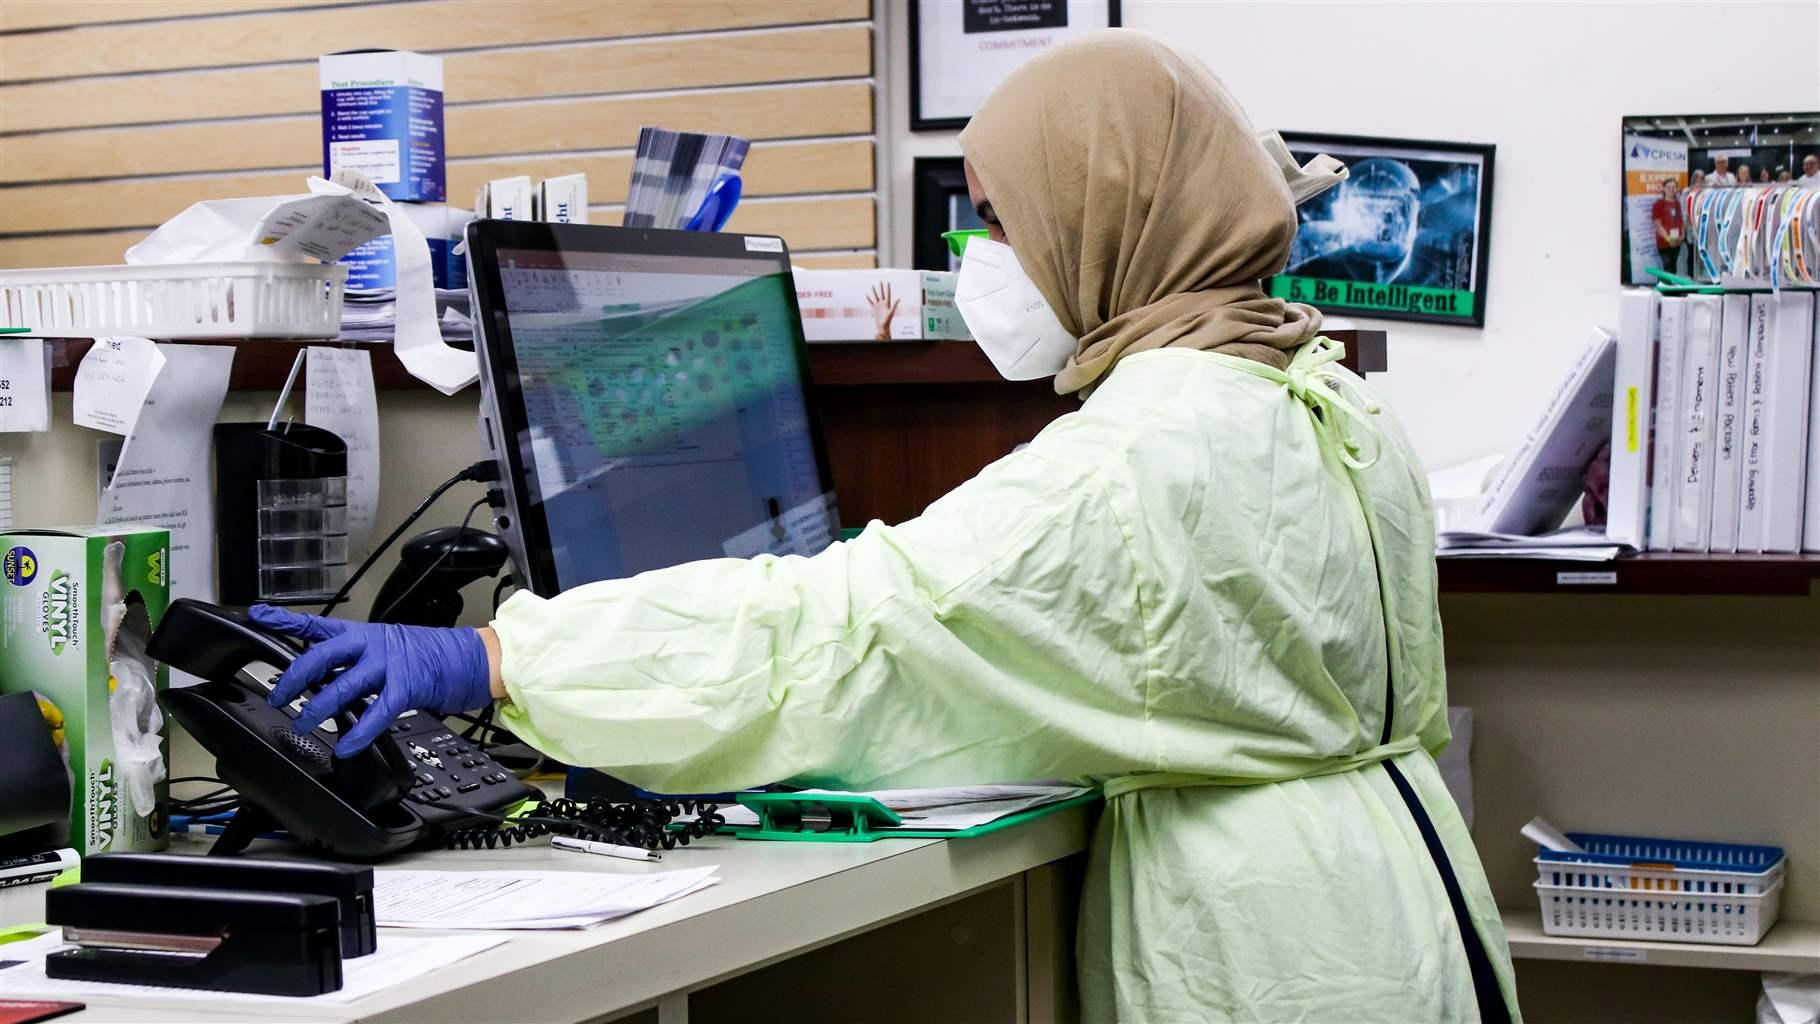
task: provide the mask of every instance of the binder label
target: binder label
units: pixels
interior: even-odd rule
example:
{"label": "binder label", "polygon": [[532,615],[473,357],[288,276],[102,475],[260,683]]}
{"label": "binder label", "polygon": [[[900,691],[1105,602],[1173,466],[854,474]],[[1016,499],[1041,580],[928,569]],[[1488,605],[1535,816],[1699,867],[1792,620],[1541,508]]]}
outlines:
{"label": "binder label", "polygon": [[1626,447],[1628,452],[1635,453],[1639,451],[1639,401],[1638,388],[1634,385],[1627,388],[1626,403]]}
{"label": "binder label", "polygon": [[1556,582],[1558,586],[1608,586],[1617,584],[1617,573],[1613,571],[1564,571],[1556,573]]}

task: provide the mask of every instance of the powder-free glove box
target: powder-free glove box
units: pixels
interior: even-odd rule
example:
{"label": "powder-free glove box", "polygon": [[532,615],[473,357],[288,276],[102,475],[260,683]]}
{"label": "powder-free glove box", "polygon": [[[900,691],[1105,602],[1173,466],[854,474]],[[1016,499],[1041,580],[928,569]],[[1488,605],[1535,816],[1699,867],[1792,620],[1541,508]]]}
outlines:
{"label": "powder-free glove box", "polygon": [[[161,619],[169,600],[169,541],[167,531],[122,526],[31,530],[0,534],[0,692],[35,693],[71,773],[71,846],[84,856],[98,852],[163,850],[168,844],[168,786],[162,778],[152,784],[153,804],[150,814],[137,814],[116,760],[112,713],[117,689],[110,670],[104,591],[105,551],[116,540],[124,546],[117,592],[128,608],[120,629],[148,632]],[[153,690],[161,693],[168,679],[165,667],[146,660]],[[159,727],[159,745],[165,764],[169,761],[168,726]]]}
{"label": "powder-free glove box", "polygon": [[924,340],[972,340],[953,303],[956,276],[953,272],[894,269],[796,269],[793,275],[807,342],[919,341]]}

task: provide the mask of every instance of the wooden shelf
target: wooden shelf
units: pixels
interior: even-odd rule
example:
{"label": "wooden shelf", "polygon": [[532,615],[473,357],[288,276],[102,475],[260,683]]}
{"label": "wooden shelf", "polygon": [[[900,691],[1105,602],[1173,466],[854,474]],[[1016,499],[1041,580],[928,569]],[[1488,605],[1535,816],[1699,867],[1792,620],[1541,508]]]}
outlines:
{"label": "wooden shelf", "polygon": [[981,383],[986,384],[1006,383],[975,343],[962,341],[913,342],[814,343],[808,346],[813,380],[818,387],[879,385]]}
{"label": "wooden shelf", "polygon": [[[973,342],[942,341],[934,342],[877,342],[809,345],[810,369],[817,387],[886,386],[929,384],[992,384],[1047,390],[1047,381],[1007,383]],[[281,388],[298,350],[304,346],[336,344],[328,341],[192,342],[198,344],[228,344],[238,348],[229,385],[232,390],[276,390]],[[1330,333],[1349,347],[1348,364],[1358,372],[1382,372],[1387,364],[1385,331],[1339,331]],[[427,388],[409,375],[397,360],[389,343],[362,343],[372,353],[376,386],[383,390]],[[89,339],[60,339],[56,341],[57,363],[53,370],[53,389],[68,391],[73,384],[75,369],[92,343]]]}
{"label": "wooden shelf", "polygon": [[1439,587],[1443,593],[1526,593],[1807,596],[1820,576],[1820,555],[1787,555],[1646,553],[1610,562],[1592,562],[1516,559],[1439,559]]}
{"label": "wooden shelf", "polygon": [[1757,971],[1820,972],[1820,924],[1786,920],[1778,922],[1757,946],[1731,946],[1699,943],[1645,942],[1613,939],[1545,936],[1538,911],[1502,909],[1501,913],[1512,958]]}
{"label": "wooden shelf", "polygon": [[[817,387],[926,384],[1007,384],[975,343],[956,341],[890,342],[818,343],[809,346],[812,373]],[[1387,332],[1350,330],[1329,332],[1330,336],[1346,345],[1349,352],[1344,364],[1360,374],[1387,370]]]}
{"label": "wooden shelf", "polygon": [[[340,344],[328,341],[259,340],[255,341],[192,341],[183,344],[228,345],[237,349],[230,375],[230,391],[276,391],[282,388],[297,354],[304,347]],[[383,390],[428,390],[429,386],[411,376],[397,359],[391,344],[387,343],[363,343],[358,346],[371,352],[376,388]],[[72,388],[77,367],[92,344],[92,339],[57,339],[53,345],[52,390],[67,391]]]}

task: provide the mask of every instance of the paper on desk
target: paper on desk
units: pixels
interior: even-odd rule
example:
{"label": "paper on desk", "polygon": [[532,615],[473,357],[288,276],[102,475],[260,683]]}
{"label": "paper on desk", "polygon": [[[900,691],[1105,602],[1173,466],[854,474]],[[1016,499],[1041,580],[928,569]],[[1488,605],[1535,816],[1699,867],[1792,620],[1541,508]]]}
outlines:
{"label": "paper on desk", "polygon": [[1623,550],[1621,546],[1612,544],[1601,528],[1578,526],[1534,536],[1461,530],[1446,531],[1437,536],[1437,558],[1516,558],[1603,562],[1614,560]]}
{"label": "paper on desk", "polygon": [[[872,797],[901,817],[904,829],[942,831],[959,831],[980,826],[1023,811],[1076,798],[1092,792],[1091,788],[1054,785],[983,785],[979,786],[885,790],[854,794]],[[755,826],[759,824],[757,814],[744,806],[734,806],[718,812],[729,825]],[[810,789],[794,795],[803,796],[841,791]]]}
{"label": "paper on desk", "polygon": [[1461,530],[1445,531],[1437,537],[1442,547],[1468,546],[1491,547],[1546,547],[1551,548],[1574,547],[1598,547],[1613,546],[1602,528],[1579,526],[1536,535],[1527,535]]}
{"label": "paper on desk", "polygon": [[480,935],[434,937],[382,935],[375,953],[343,961],[343,987],[337,991],[309,998],[56,979],[45,976],[44,957],[66,945],[58,931],[40,937],[6,945],[0,963],[18,961],[16,966],[0,968],[0,991],[10,998],[80,999],[107,997],[155,1000],[221,1002],[253,1002],[278,1004],[349,1003],[421,977],[504,943],[504,937]]}
{"label": "paper on desk", "polygon": [[346,488],[349,543],[354,552],[365,552],[375,520],[380,478],[379,437],[376,393],[369,352],[361,349],[310,347],[308,351],[305,403],[305,423],[335,432],[347,446]]}
{"label": "paper on desk", "polygon": [[105,475],[96,518],[98,524],[140,523],[170,531],[169,583],[172,596],[212,601],[215,595],[214,510],[210,467],[213,429],[227,391],[235,349],[224,345],[157,345],[164,367],[150,388],[134,426],[115,459],[113,474]]}
{"label": "paper on desk", "polygon": [[1625,549],[1618,546],[1594,547],[1572,546],[1566,547],[1455,547],[1437,550],[1437,557],[1443,559],[1467,559],[1538,560],[1592,562],[1608,562],[1616,560]]}
{"label": "paper on desk", "polygon": [[383,927],[430,928],[544,929],[585,927],[632,914],[683,897],[717,883],[716,865],[684,870],[633,874],[607,870],[543,871],[459,871],[379,870],[375,873],[376,922]]}
{"label": "paper on desk", "polygon": [[437,322],[436,301],[428,245],[421,229],[372,183],[356,172],[344,170],[336,174],[334,184],[378,205],[390,220],[396,266],[394,352],[409,373],[451,396],[478,380],[477,354],[452,348],[445,343]]}
{"label": "paper on desk", "polygon": [[134,337],[98,337],[78,367],[73,394],[74,422],[78,425],[124,435],[131,435],[149,391],[165,364],[165,356],[151,340]]}
{"label": "paper on desk", "polygon": [[49,429],[49,368],[46,362],[45,340],[35,338],[0,338],[0,432],[42,432]]}

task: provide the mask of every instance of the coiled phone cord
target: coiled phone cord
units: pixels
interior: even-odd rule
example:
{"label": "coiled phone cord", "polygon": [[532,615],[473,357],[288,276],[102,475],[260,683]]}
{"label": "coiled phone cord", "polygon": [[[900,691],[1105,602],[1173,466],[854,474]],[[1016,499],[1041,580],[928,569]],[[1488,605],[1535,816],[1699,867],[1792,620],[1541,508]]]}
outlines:
{"label": "coiled phone cord", "polygon": [[[493,819],[497,824],[449,831],[444,835],[448,849],[497,850],[547,835],[555,834],[650,850],[671,850],[712,834],[725,824],[717,805],[690,800],[674,801],[637,800],[624,802],[557,800],[540,800],[523,814],[506,816],[483,813],[454,805],[430,804]],[[677,824],[674,819],[684,814],[696,814],[694,821]]]}

